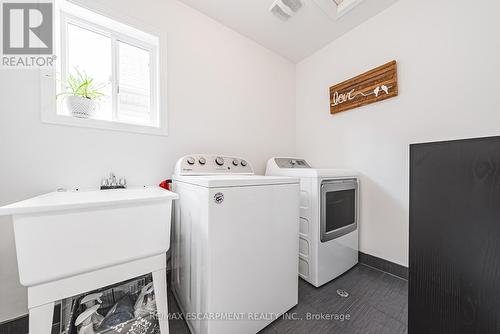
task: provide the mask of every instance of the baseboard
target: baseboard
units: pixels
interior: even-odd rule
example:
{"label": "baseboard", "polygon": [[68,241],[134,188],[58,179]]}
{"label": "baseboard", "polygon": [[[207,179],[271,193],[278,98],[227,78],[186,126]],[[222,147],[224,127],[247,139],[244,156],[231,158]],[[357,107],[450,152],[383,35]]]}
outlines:
{"label": "baseboard", "polygon": [[359,252],[359,262],[361,263],[380,270],[401,278],[407,280],[409,275],[407,267],[403,266],[375,256]]}
{"label": "baseboard", "polygon": [[29,320],[27,315],[26,315],[8,321],[2,322],[0,325],[0,334],[13,334],[17,333],[21,334],[28,333],[28,324]]}
{"label": "baseboard", "polygon": [[27,312],[26,314],[19,315],[19,316],[8,319],[1,321],[0,322],[0,327],[5,324],[13,322],[20,319],[24,318],[28,316]]}
{"label": "baseboard", "polygon": [[[29,323],[29,316],[25,315],[17,318],[0,323],[0,334],[23,334],[28,333]],[[54,329],[59,329],[61,319],[60,315],[61,315],[61,304],[56,304],[54,308],[53,323],[53,334],[58,331],[54,331]]]}

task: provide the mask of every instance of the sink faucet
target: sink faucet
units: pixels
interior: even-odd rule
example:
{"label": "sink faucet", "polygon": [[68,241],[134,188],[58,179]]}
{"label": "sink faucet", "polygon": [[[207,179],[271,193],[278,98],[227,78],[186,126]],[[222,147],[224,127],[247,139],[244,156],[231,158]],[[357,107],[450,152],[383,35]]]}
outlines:
{"label": "sink faucet", "polygon": [[116,186],[117,184],[117,182],[115,174],[112,172],[110,172],[110,178],[109,176],[110,185],[112,186]]}
{"label": "sink faucet", "polygon": [[101,181],[101,190],[110,189],[122,189],[126,188],[127,183],[125,178],[123,177],[118,179],[114,173],[110,171],[109,178],[103,178]]}

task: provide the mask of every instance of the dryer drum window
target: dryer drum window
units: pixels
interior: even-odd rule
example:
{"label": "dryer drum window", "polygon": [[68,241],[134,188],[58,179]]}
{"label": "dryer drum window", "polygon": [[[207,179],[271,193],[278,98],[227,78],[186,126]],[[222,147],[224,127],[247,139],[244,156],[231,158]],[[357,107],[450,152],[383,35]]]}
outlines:
{"label": "dryer drum window", "polygon": [[358,185],[356,180],[346,180],[324,181],[321,186],[321,242],[325,242],[342,236],[353,231],[357,228]]}

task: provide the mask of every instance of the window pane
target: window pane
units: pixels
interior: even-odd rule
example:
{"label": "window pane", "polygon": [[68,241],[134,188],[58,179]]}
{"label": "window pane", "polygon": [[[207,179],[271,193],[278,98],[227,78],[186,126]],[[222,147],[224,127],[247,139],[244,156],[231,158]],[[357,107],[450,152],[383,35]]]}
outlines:
{"label": "window pane", "polygon": [[86,73],[89,77],[93,78],[94,86],[98,88],[101,93],[105,94],[104,98],[99,99],[99,106],[95,118],[99,119],[112,120],[112,109],[111,86],[110,81],[112,72],[111,59],[111,39],[105,36],[87,29],[72,24],[68,24],[68,34],[67,38],[68,48],[68,67],[67,69],[70,74],[76,74],[77,70],[82,73]]}
{"label": "window pane", "polygon": [[120,41],[118,42],[119,54],[118,79],[119,83],[118,106],[118,117],[120,121],[131,123],[150,124],[151,120],[150,72],[150,52]]}

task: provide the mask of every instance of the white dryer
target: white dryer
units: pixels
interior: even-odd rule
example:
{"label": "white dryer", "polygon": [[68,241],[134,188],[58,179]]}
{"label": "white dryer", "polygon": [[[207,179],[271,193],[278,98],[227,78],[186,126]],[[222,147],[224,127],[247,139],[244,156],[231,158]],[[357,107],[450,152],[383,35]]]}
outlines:
{"label": "white dryer", "polygon": [[359,183],[357,173],[351,170],[337,169],[313,169],[304,159],[275,157],[267,162],[266,175],[294,176],[300,178],[300,225],[299,248],[299,276],[313,285],[318,287],[330,281],[347,271],[358,263]]}
{"label": "white dryer", "polygon": [[254,175],[251,165],[241,158],[203,154],[186,156],[178,161],[173,179],[173,189],[180,197],[175,204],[172,240],[172,287],[192,334],[255,334],[298,303],[298,263],[299,179],[291,177]]}

